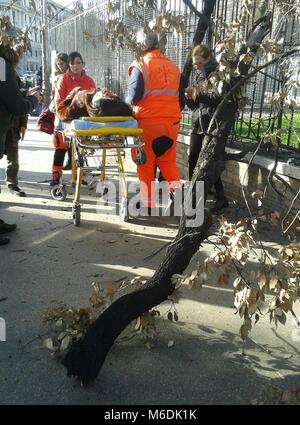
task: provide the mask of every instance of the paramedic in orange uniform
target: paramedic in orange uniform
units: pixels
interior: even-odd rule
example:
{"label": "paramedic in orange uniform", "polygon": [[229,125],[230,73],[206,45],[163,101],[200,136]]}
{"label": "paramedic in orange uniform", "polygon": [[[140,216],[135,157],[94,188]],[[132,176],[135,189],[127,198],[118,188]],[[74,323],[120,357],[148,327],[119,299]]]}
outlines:
{"label": "paramedic in orange uniform", "polygon": [[[143,46],[145,53],[141,59],[133,62],[129,68],[129,83],[126,101],[134,106],[134,111],[139,127],[143,129],[142,138],[145,144],[146,162],[142,165],[137,164],[137,170],[140,182],[140,195],[143,206],[150,208],[155,207],[155,179],[154,172],[156,163],[168,184],[169,191],[171,192],[180,186],[180,179],[178,169],[176,165],[176,144],[181,116],[179,101],[179,94],[180,72],[177,66],[160,52],[158,35],[154,32],[144,36]],[[134,162],[136,158],[136,151],[132,150],[132,155]]]}

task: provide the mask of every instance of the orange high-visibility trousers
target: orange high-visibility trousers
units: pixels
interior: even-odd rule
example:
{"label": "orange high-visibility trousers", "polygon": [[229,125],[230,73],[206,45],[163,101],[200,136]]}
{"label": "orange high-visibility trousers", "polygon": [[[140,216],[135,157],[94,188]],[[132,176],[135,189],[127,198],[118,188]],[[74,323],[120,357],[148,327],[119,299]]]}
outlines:
{"label": "orange high-visibility trousers", "polygon": [[[144,149],[146,153],[146,163],[137,166],[137,171],[140,182],[140,196],[145,207],[155,207],[155,164],[159,167],[165,180],[168,182],[168,190],[171,191],[180,186],[180,178],[178,169],[176,163],[176,144],[179,128],[179,122],[175,123],[169,119],[143,119],[138,121],[139,127],[143,129],[141,137],[145,144]],[[132,151],[132,157],[135,161],[136,153],[135,148]]]}
{"label": "orange high-visibility trousers", "polygon": [[56,131],[53,137],[53,145],[55,149],[54,157],[53,160],[52,171],[57,171],[61,175],[62,175],[62,171],[65,154],[68,149],[68,145],[65,144],[63,140],[63,135],[60,131]]}

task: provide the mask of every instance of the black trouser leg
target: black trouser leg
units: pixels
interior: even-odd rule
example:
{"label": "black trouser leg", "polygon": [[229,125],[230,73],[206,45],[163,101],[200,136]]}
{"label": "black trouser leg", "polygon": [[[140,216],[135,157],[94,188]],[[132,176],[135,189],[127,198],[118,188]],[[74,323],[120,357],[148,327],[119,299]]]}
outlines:
{"label": "black trouser leg", "polygon": [[192,178],[193,172],[198,160],[199,155],[202,147],[203,135],[199,134],[194,134],[192,133],[190,137],[190,141],[189,160],[188,158],[189,166],[189,180],[193,179]]}
{"label": "black trouser leg", "polygon": [[223,184],[220,176],[216,182],[215,182],[214,186],[216,193],[215,195],[216,199],[219,199],[224,197],[224,189]]}
{"label": "black trouser leg", "polygon": [[62,167],[63,165],[64,159],[66,152],[66,150],[62,149],[56,149],[54,154],[53,165],[53,170],[55,170],[55,167]]}
{"label": "black trouser leg", "polygon": [[72,163],[72,147],[71,144],[68,148],[67,155],[68,159],[68,163]]}
{"label": "black trouser leg", "polygon": [[[194,134],[192,133],[190,137],[190,143],[189,164],[189,180],[193,179],[192,178],[193,172],[198,160],[199,155],[202,147],[203,137],[205,137],[201,134]],[[214,186],[216,193],[216,198],[219,199],[224,197],[224,190],[222,181],[220,176],[215,183]]]}

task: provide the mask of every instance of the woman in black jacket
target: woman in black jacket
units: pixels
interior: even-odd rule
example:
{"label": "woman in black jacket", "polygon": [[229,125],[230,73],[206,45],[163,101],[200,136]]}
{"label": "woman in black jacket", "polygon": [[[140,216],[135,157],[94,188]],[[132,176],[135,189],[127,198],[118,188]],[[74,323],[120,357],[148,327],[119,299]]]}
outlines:
{"label": "woman in black jacket", "polygon": [[[11,25],[8,17],[0,17],[0,23],[5,30],[6,34],[6,38],[0,40],[0,64],[1,68],[0,89],[0,159],[2,158],[5,151],[7,133],[11,127],[14,116],[21,116],[30,113],[40,100],[40,93],[36,90],[32,90],[29,96],[24,97],[19,89],[16,76],[15,67],[24,51],[23,46],[18,45],[14,50],[12,40],[16,38],[17,32]],[[0,235],[8,233],[12,231],[16,228],[16,224],[8,224],[0,219]],[[8,244],[9,239],[0,237],[0,245]]]}
{"label": "woman in black jacket", "polygon": [[[191,180],[193,175],[194,169],[197,163],[202,146],[203,139],[208,128],[210,121],[217,106],[220,102],[220,96],[211,96],[204,94],[200,94],[193,100],[192,95],[193,87],[188,87],[185,92],[186,104],[192,111],[192,129],[190,137],[189,166],[189,180]],[[194,81],[193,86],[196,86],[202,83],[209,78],[210,74],[215,71],[218,65],[211,51],[205,45],[197,45],[192,52],[192,60],[194,68],[198,71]],[[222,182],[220,176],[214,185],[215,189],[215,204],[211,211],[216,212],[228,206],[228,202],[225,196]]]}

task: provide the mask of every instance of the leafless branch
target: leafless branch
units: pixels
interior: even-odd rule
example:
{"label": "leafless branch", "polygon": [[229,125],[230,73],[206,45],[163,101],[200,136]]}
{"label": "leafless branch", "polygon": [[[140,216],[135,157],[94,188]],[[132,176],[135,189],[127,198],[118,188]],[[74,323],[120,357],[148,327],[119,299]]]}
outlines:
{"label": "leafless branch", "polygon": [[283,53],[270,61],[258,67],[252,72],[246,75],[241,77],[237,82],[226,94],[222,100],[217,107],[212,117],[209,125],[208,132],[209,133],[214,122],[217,118],[220,112],[224,106],[230,99],[236,92],[245,82],[249,80],[261,70],[279,61],[296,53],[300,51],[300,47],[298,47]]}
{"label": "leafless branch", "polygon": [[254,151],[257,147],[257,144],[253,144],[249,146],[248,146],[241,151],[242,152],[234,153],[226,153],[225,155],[225,159],[228,160],[238,161],[244,158],[246,154],[253,150],[254,148]]}

